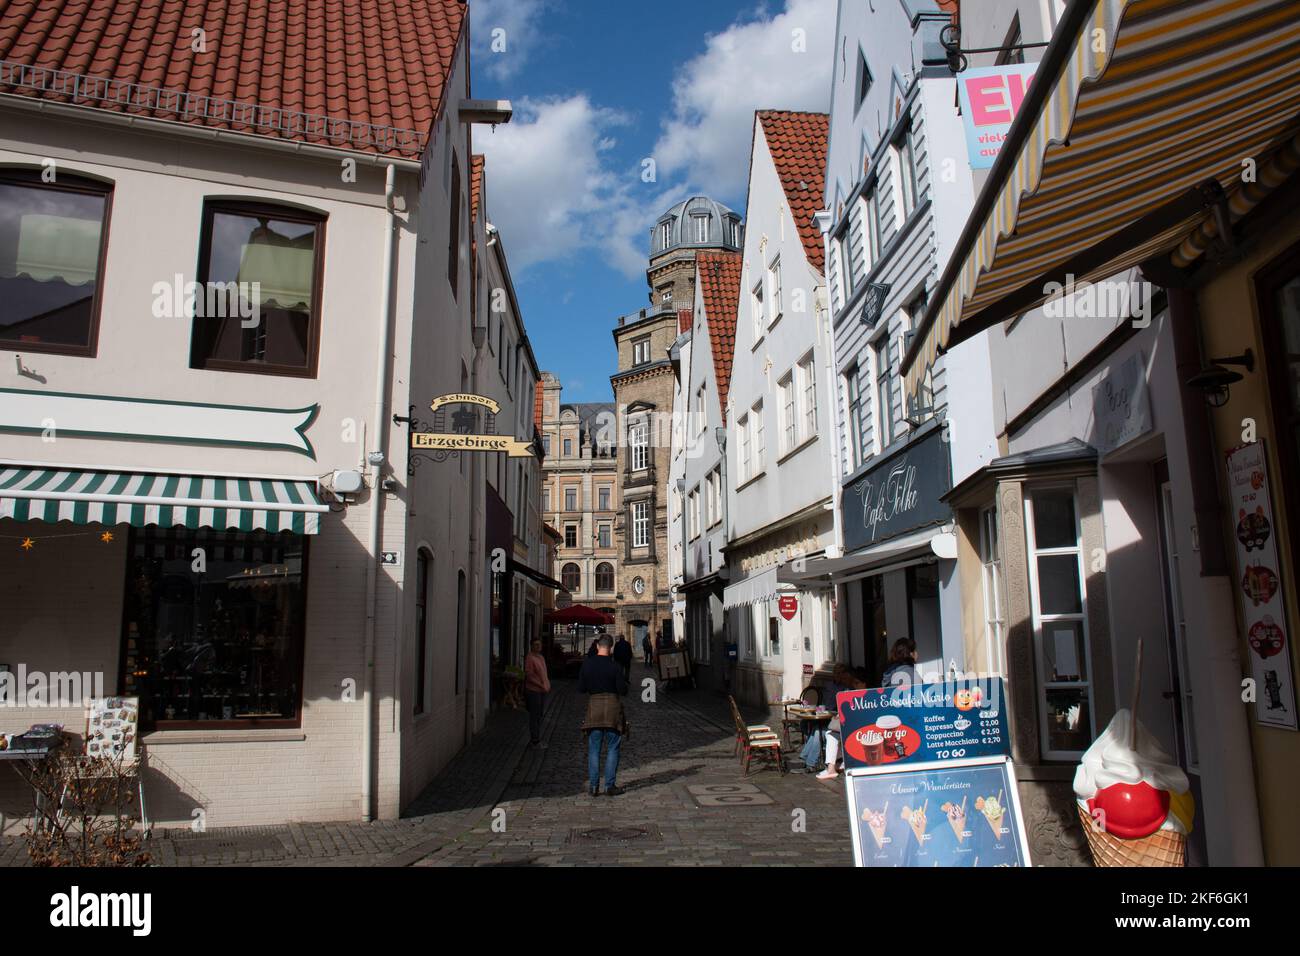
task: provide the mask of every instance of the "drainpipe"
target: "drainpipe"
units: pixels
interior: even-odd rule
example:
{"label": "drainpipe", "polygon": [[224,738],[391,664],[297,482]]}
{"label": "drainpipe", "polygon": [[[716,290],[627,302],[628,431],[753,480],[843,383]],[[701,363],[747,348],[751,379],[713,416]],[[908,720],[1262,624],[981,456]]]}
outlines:
{"label": "drainpipe", "polygon": [[[1202,752],[1211,757],[1216,773],[1202,775],[1204,818],[1217,821],[1215,829],[1207,829],[1208,863],[1213,866],[1258,866],[1264,864],[1249,722],[1240,698],[1241,663],[1231,574],[1224,534],[1217,472],[1223,460],[1215,451],[1211,418],[1202,392],[1186,383],[1204,366],[1198,303],[1194,291],[1185,287],[1168,287],[1168,304],[1188,461],[1203,596],[1199,605],[1207,617],[1199,629],[1201,654],[1189,656],[1204,664],[1192,686]],[[1199,730],[1213,727],[1213,735]]]}
{"label": "drainpipe", "polygon": [[378,572],[380,556],[380,536],[383,495],[382,484],[387,442],[388,427],[385,421],[389,354],[391,347],[390,315],[392,307],[393,242],[397,224],[394,206],[395,182],[395,165],[387,164],[385,175],[385,208],[387,215],[387,227],[384,244],[381,293],[380,334],[376,358],[374,406],[374,448],[367,456],[370,471],[371,507],[367,541],[366,606],[363,665],[364,670],[362,771],[361,805],[363,822],[371,822],[375,779],[373,764],[374,702],[374,665],[376,634]]}

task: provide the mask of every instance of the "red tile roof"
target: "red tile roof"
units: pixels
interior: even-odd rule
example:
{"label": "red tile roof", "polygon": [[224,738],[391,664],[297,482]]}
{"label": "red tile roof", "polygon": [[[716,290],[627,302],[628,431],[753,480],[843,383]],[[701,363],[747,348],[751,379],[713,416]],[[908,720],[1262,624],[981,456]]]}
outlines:
{"label": "red tile roof", "polygon": [[541,429],[544,417],[544,386],[543,382],[539,380],[535,385],[534,418],[534,424],[537,429]]}
{"label": "red tile roof", "polygon": [[813,221],[813,216],[822,206],[825,180],[829,115],[819,113],[765,110],[758,112],[758,117],[804,248],[809,263],[819,271],[824,271],[824,248],[821,235]]}
{"label": "red tile roof", "polygon": [[696,259],[699,286],[704,305],[714,363],[715,378],[724,424],[726,420],[726,409],[733,355],[741,279],[743,255],[739,252],[718,252],[700,251]]}
{"label": "red tile roof", "polygon": [[[56,83],[56,89],[20,87],[18,71],[0,70],[0,91],[208,126],[380,153],[419,154],[435,119],[466,19],[462,0],[206,0],[12,0],[0,5],[0,62],[44,69],[24,72],[28,82]],[[177,92],[224,102],[148,98],[147,105],[125,105],[112,99],[129,96],[139,104],[141,91],[115,82]],[[55,70],[113,81],[72,98],[66,83],[72,78],[46,72]],[[282,114],[256,116],[254,106],[300,114],[291,130]],[[206,48],[196,52],[199,31]]]}
{"label": "red tile roof", "polygon": [[485,161],[484,154],[472,154],[471,159],[471,221],[477,220],[482,191]]}
{"label": "red tile roof", "polygon": [[679,335],[691,330],[693,326],[693,309],[677,309],[679,328]]}

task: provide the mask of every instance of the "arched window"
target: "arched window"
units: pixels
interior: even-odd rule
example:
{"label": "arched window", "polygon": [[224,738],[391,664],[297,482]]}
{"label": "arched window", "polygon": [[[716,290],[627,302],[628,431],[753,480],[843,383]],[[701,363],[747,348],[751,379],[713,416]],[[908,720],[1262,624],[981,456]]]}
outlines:
{"label": "arched window", "polygon": [[597,592],[608,592],[614,590],[614,570],[612,564],[606,562],[602,562],[596,566],[595,572],[596,588]]}
{"label": "arched window", "polygon": [[580,590],[581,580],[581,570],[577,564],[571,562],[564,565],[562,571],[562,583],[567,591],[576,593]]}

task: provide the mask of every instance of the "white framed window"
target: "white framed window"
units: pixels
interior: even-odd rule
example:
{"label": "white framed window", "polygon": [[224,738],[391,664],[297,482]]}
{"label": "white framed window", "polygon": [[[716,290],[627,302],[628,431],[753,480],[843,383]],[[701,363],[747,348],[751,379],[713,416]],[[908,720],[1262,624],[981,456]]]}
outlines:
{"label": "white framed window", "polygon": [[709,217],[705,215],[692,216],[693,222],[694,243],[701,244],[707,243],[709,239]]}
{"label": "white framed window", "polygon": [[565,438],[563,442],[563,455],[566,457],[571,457],[573,453],[573,444],[572,439]]}
{"label": "white framed window", "polygon": [[917,172],[916,170],[913,126],[909,115],[908,122],[891,145],[891,155],[895,184],[895,204],[897,211],[897,224],[900,229],[916,207],[918,199]]}
{"label": "white framed window", "polygon": [[854,285],[864,280],[879,257],[881,236],[879,218],[879,207],[876,184],[871,189],[863,192],[856,203],[854,221],[851,225],[851,241],[852,255],[851,272]]}
{"label": "white framed window", "polygon": [[839,297],[841,306],[852,298],[857,282],[851,262],[849,239],[850,232],[849,225],[850,216],[846,216],[839,232],[831,241],[831,246],[834,262],[838,267],[838,273],[841,279],[842,291]]}
{"label": "white framed window", "polygon": [[649,465],[649,440],[647,423],[643,421],[636,421],[629,426],[629,447],[631,455],[632,471],[645,470]]}
{"label": "white framed window", "polygon": [[778,383],[780,429],[779,438],[779,450],[782,455],[797,445],[797,426],[796,389],[791,370]]}
{"label": "white framed window", "polygon": [[722,510],[721,505],[722,501],[721,468],[714,467],[709,476],[709,528],[721,522],[722,518]]}
{"label": "white framed window", "polygon": [[875,439],[875,451],[880,454],[893,440],[893,402],[892,370],[889,351],[889,338],[887,333],[872,343],[874,371]]}
{"label": "white framed window", "polygon": [[611,494],[611,488],[607,486],[603,486],[598,489],[598,511],[606,512],[610,510]]}
{"label": "white framed window", "polygon": [[599,525],[598,534],[598,544],[600,548],[607,549],[611,547],[611,527],[609,523],[603,523]]}
{"label": "white framed window", "polygon": [[649,336],[646,336],[633,341],[633,361],[635,365],[640,365],[649,362],[651,354],[650,350],[651,346],[651,340]]}
{"label": "white framed window", "polygon": [[671,289],[665,289],[661,291],[661,303],[671,303],[673,299],[673,293]]}
{"label": "white framed window", "polygon": [[661,249],[667,249],[671,242],[671,221],[665,221],[659,225],[659,244]]}
{"label": "white framed window", "polygon": [[1038,692],[1041,749],[1044,760],[1077,760],[1094,739],[1094,714],[1082,544],[1076,496],[1072,485],[1031,487],[1024,503]]}
{"label": "white framed window", "polygon": [[986,654],[985,664],[987,674],[1005,675],[1005,644],[1007,628],[1003,607],[1002,559],[997,509],[992,505],[981,510],[979,514],[980,536],[980,557],[982,568]]}
{"label": "white framed window", "polygon": [[753,475],[752,467],[750,429],[750,417],[747,412],[737,422],[739,480],[742,484]]}
{"label": "white framed window", "polygon": [[647,547],[649,543],[650,524],[649,519],[649,501],[636,501],[632,507],[632,543],[634,547]]}
{"label": "white framed window", "polygon": [[808,440],[817,433],[817,411],[815,365],[813,353],[809,353],[797,366],[800,395],[800,412],[801,440]]}
{"label": "white framed window", "polygon": [[771,302],[771,315],[769,324],[773,324],[783,316],[781,266],[779,255],[768,267],[768,280],[770,288]]}
{"label": "white framed window", "polygon": [[688,520],[688,537],[693,540],[699,536],[700,532],[700,493],[698,487],[688,493],[688,506],[687,510]]}
{"label": "white framed window", "polygon": [[751,293],[751,306],[756,340],[761,337],[767,325],[764,307],[764,284],[761,280],[753,286]]}
{"label": "white framed window", "polygon": [[753,463],[753,474],[757,475],[763,471],[765,466],[765,437],[763,417],[763,403],[761,400],[752,406],[750,414]]}
{"label": "white framed window", "polygon": [[705,405],[706,397],[706,386],[702,383],[696,391],[695,400],[695,436],[698,438],[705,434],[707,422],[707,414]]}
{"label": "white framed window", "polygon": [[570,486],[566,488],[564,492],[565,498],[565,512],[573,512],[577,511],[577,487]]}

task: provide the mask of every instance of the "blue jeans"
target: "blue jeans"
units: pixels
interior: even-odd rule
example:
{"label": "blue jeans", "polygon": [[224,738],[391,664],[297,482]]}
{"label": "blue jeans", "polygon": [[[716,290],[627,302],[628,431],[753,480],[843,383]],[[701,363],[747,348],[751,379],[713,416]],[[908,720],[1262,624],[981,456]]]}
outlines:
{"label": "blue jeans", "polygon": [[807,767],[814,767],[822,762],[823,732],[819,729],[814,731],[809,735],[801,752],[802,759]]}
{"label": "blue jeans", "polygon": [[618,769],[621,735],[615,731],[595,729],[588,732],[588,764],[589,790],[597,789],[599,781],[599,761],[602,739],[606,746],[605,773],[605,789],[608,790],[614,786]]}

